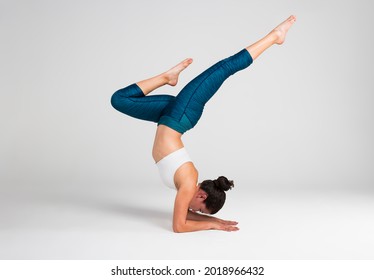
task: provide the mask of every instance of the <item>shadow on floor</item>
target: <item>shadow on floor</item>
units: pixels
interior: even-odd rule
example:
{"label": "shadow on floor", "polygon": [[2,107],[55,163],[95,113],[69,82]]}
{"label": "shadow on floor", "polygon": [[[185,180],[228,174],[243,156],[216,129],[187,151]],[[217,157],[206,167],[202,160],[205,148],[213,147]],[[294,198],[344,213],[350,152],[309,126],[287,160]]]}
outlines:
{"label": "shadow on floor", "polygon": [[63,192],[59,191],[58,193],[50,192],[42,192],[35,190],[31,192],[25,190],[14,194],[7,199],[21,202],[25,202],[41,206],[44,205],[52,205],[58,208],[63,212],[65,208],[72,208],[76,209],[77,213],[83,208],[87,214],[87,212],[100,212],[105,220],[105,215],[111,216],[115,215],[121,219],[125,223],[134,220],[152,224],[167,231],[171,231],[172,212],[164,210],[157,209],[157,206],[143,205],[139,202],[135,205],[134,202],[129,202],[127,197],[127,201],[120,202],[116,199],[91,194],[87,195],[82,193]]}
{"label": "shadow on floor", "polygon": [[148,208],[141,205],[137,206],[129,204],[125,202],[123,204],[113,203],[105,203],[101,202],[96,204],[92,206],[99,210],[107,212],[116,213],[124,217],[124,218],[128,217],[140,219],[146,222],[150,222],[155,225],[165,230],[171,231],[171,225],[172,213],[166,211],[162,211],[154,208]]}

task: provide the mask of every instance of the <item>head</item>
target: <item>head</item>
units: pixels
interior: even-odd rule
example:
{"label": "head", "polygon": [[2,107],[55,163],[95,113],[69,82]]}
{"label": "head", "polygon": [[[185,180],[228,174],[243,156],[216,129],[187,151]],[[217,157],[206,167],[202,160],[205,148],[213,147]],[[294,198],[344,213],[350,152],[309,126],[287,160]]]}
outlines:
{"label": "head", "polygon": [[223,206],[225,202],[226,198],[226,191],[230,190],[234,185],[233,181],[229,180],[225,176],[221,176],[215,180],[206,180],[201,183],[198,191],[193,199],[190,204],[190,208],[196,211],[200,211],[207,214],[214,214],[218,212]]}

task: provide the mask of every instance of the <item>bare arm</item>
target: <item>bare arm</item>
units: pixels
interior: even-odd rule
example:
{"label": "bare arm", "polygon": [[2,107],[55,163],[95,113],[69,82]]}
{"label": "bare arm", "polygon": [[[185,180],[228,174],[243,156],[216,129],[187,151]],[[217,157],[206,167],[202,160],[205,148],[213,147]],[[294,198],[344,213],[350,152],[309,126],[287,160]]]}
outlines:
{"label": "bare arm", "polygon": [[173,229],[176,233],[196,231],[213,229],[213,223],[209,221],[202,221],[188,220],[187,217],[189,210],[188,211],[189,204],[195,192],[195,189],[187,186],[183,187],[181,186],[178,191],[176,197],[174,206],[173,225]]}
{"label": "bare arm", "polygon": [[200,221],[208,221],[225,224],[228,225],[235,225],[239,224],[235,221],[232,221],[220,219],[219,218],[203,214],[196,213],[189,210],[187,215],[187,219],[189,220]]}
{"label": "bare arm", "polygon": [[212,230],[210,229],[229,231],[235,231],[239,229],[234,225],[238,224],[236,222],[224,221],[217,218],[204,215],[197,214],[192,212],[188,210],[189,204],[192,198],[195,193],[196,186],[194,184],[187,186],[181,186],[178,191],[175,201],[174,209],[173,224],[173,228],[174,232],[178,233],[205,230]]}
{"label": "bare arm", "polygon": [[234,226],[238,223],[230,223],[213,217],[209,217],[204,215],[200,215],[196,213],[192,213],[189,209],[190,204],[196,193],[197,189],[196,183],[198,176],[198,172],[191,162],[183,165],[176,175],[176,182],[178,182],[178,189],[174,204],[173,227],[174,232],[180,233],[183,232],[188,232],[213,229],[217,230],[234,231],[239,229]]}
{"label": "bare arm", "polygon": [[200,214],[199,214],[195,212],[188,210],[187,217],[188,220],[201,221],[217,221],[218,219],[219,218],[214,218],[216,217]]}

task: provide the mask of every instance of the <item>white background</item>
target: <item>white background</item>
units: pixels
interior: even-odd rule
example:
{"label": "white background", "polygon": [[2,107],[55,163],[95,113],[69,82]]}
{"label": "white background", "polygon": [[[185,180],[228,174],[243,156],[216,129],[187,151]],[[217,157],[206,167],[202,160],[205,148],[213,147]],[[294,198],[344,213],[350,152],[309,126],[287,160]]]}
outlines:
{"label": "white background", "polygon": [[[0,127],[0,259],[369,259],[374,257],[374,171],[374,134],[372,65],[374,61],[372,3],[368,1],[171,1],[1,1],[0,12]],[[132,119],[114,110],[110,104],[111,94],[117,89],[164,71],[187,57],[194,57],[194,63],[183,73],[177,86],[160,88],[156,93],[176,94],[192,78],[217,61],[233,54],[262,37],[292,13],[298,17],[284,45],[271,48],[250,67],[230,78],[208,104],[199,124],[184,136],[185,144],[203,179],[224,175],[236,182],[235,190],[229,192],[226,205],[218,216],[239,221],[240,231],[235,233],[209,232],[173,234],[170,226],[175,192],[162,186],[151,156],[155,124]]]}

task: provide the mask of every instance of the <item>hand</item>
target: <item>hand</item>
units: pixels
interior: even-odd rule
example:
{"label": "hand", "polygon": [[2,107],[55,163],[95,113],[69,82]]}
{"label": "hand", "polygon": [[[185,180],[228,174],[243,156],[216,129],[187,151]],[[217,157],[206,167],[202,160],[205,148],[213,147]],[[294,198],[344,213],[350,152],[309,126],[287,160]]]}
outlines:
{"label": "hand", "polygon": [[219,220],[217,221],[225,225],[230,225],[234,226],[238,224],[238,222],[234,221],[224,220],[220,219],[216,219]]}
{"label": "hand", "polygon": [[212,229],[218,230],[229,231],[237,231],[240,229],[236,226],[238,223],[234,221],[227,221],[219,219],[218,219],[212,223]]}

